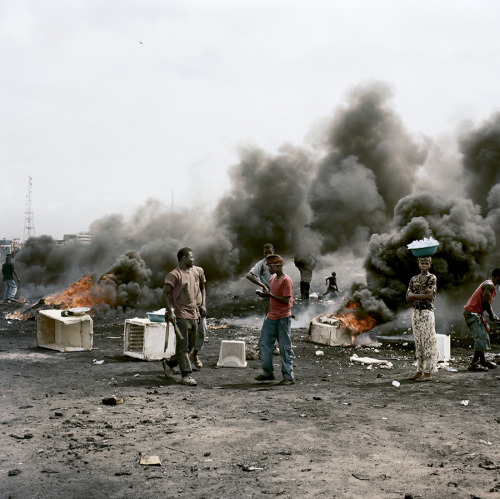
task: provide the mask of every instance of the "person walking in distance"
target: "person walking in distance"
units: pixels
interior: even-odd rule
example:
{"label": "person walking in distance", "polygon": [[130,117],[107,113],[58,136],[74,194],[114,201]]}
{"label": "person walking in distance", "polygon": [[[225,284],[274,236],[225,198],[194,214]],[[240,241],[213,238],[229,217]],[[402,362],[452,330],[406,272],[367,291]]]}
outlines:
{"label": "person walking in distance", "polygon": [[496,294],[496,288],[500,283],[500,268],[496,268],[492,270],[491,278],[482,282],[474,292],[464,307],[464,316],[467,327],[472,333],[474,340],[474,355],[469,370],[474,371],[485,371],[496,368],[498,364],[486,360],[485,355],[485,351],[490,350],[489,326],[484,312],[488,314],[490,320],[498,324],[500,323],[500,319],[493,311],[491,305]]}
{"label": "person walking in distance", "polygon": [[17,292],[17,286],[14,277],[20,282],[19,277],[14,268],[14,265],[11,260],[11,255],[7,255],[5,263],[2,266],[2,276],[4,284],[5,290],[4,288],[3,303],[9,303],[16,302],[14,298]]}
{"label": "person walking in distance", "polygon": [[196,280],[193,270],[194,260],[193,251],[186,247],[179,250],[177,254],[178,266],[166,276],[163,291],[163,296],[166,308],[165,315],[165,320],[174,326],[176,337],[176,346],[175,355],[168,359],[163,359],[163,369],[167,379],[173,378],[173,368],[179,364],[182,377],[181,383],[190,386],[198,385],[196,381],[192,376],[192,368],[189,358],[189,352],[194,348],[196,337],[199,315],[196,299]]}
{"label": "person walking in distance", "polygon": [[301,300],[305,301],[307,304],[309,301],[310,290],[312,279],[313,271],[316,266],[317,262],[315,258],[311,255],[307,255],[304,257],[297,257],[293,260],[295,265],[299,271],[300,275],[300,280],[299,284],[301,296]]}

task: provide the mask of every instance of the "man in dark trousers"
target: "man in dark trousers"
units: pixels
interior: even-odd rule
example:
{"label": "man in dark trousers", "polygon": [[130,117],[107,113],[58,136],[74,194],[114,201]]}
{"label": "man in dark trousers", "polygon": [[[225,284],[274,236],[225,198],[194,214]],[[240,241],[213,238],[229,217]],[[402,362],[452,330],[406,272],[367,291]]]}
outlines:
{"label": "man in dark trousers", "polygon": [[294,263],[300,273],[300,287],[301,299],[308,304],[310,292],[310,288],[312,280],[313,271],[315,267],[317,262],[315,258],[310,255],[303,257],[295,257]]}
{"label": "man in dark trousers", "polygon": [[11,255],[6,255],[6,262],[2,266],[2,276],[4,284],[5,289],[4,290],[3,303],[10,303],[15,302],[14,298],[17,291],[17,287],[14,276],[20,284],[20,280],[14,268],[14,265],[11,260]]}
{"label": "man in dark trousers", "polygon": [[326,292],[322,295],[325,296],[330,294],[334,295],[339,291],[336,280],[336,272],[332,272],[330,276],[325,279]]}
{"label": "man in dark trousers", "polygon": [[496,286],[500,284],[500,268],[496,268],[492,271],[491,278],[484,281],[474,292],[464,307],[464,316],[467,327],[472,332],[474,340],[474,355],[469,370],[474,371],[485,371],[496,368],[497,364],[486,360],[485,355],[485,351],[490,349],[489,328],[486,317],[484,313],[488,314],[490,320],[498,324],[500,320],[492,310],[491,304],[496,294]]}
{"label": "man in dark trousers", "polygon": [[173,375],[172,369],[178,364],[182,375],[181,383],[190,386],[198,385],[196,381],[191,375],[192,369],[188,353],[194,348],[196,337],[199,315],[196,298],[197,294],[196,282],[193,269],[194,261],[192,250],[186,247],[179,250],[177,254],[178,267],[166,276],[163,291],[163,295],[166,307],[165,320],[173,324],[176,336],[176,354],[169,359],[163,359],[164,372],[167,379],[171,379]]}

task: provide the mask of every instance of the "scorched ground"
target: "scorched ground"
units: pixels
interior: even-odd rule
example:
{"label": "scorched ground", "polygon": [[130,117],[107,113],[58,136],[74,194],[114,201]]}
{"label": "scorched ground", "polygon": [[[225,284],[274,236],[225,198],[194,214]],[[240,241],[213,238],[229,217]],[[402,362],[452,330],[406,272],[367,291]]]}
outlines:
{"label": "scorched ground", "polygon": [[[37,347],[35,320],[7,320],[3,315],[16,307],[2,304],[0,324],[1,412],[0,497],[24,498],[30,497],[117,498],[177,497],[182,498],[286,497],[391,498],[499,497],[500,436],[499,391],[500,370],[474,374],[465,370],[471,350],[451,345],[454,373],[441,369],[432,383],[419,384],[405,380],[412,371],[413,345],[385,344],[377,348],[321,347],[307,341],[307,328],[293,329],[297,383],[293,386],[256,383],[253,378],[259,371],[259,360],[248,360],[248,368],[216,368],[221,339],[243,339],[250,345],[257,343],[260,322],[245,326],[233,319],[223,305],[212,311],[211,325],[226,327],[211,329],[203,353],[204,368],[195,374],[199,386],[190,388],[164,379],[160,363],[123,357],[123,319],[94,319],[94,350],[85,352],[62,353]],[[362,356],[391,360],[394,368],[387,370],[350,363],[349,358],[355,352]],[[152,467],[139,464],[143,456],[157,456],[162,464]],[[117,406],[103,405],[102,400],[115,394],[125,401]],[[274,359],[279,371],[279,356]]]}

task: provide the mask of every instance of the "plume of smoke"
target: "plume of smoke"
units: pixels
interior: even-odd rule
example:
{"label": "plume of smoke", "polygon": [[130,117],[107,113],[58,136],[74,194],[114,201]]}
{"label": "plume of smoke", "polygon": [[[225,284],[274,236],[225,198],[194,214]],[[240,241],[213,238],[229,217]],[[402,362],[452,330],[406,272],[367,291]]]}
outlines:
{"label": "plume of smoke", "polygon": [[392,230],[388,233],[373,235],[370,240],[369,248],[365,263],[367,274],[367,286],[375,297],[383,299],[384,303],[393,311],[397,311],[404,305],[407,286],[411,276],[419,272],[415,259],[406,246],[414,240],[432,236],[439,241],[438,252],[433,256],[432,271],[438,277],[438,289],[444,292],[448,290],[464,289],[464,284],[483,278],[485,256],[495,245],[496,240],[495,235],[487,220],[482,217],[478,208],[469,200],[447,198],[440,194],[427,191],[406,196],[396,204]]}
{"label": "plume of smoke", "polygon": [[304,244],[304,227],[308,221],[310,211],[306,202],[313,165],[310,159],[303,150],[285,145],[276,156],[272,156],[257,148],[242,149],[240,153],[241,162],[230,169],[232,189],[218,204],[216,216],[219,227],[223,228],[229,233],[235,247],[239,249],[241,269],[248,267],[255,259],[256,253],[266,242],[272,242],[279,254],[293,254],[296,248]]}
{"label": "plume of smoke", "polygon": [[[100,276],[107,271],[114,276],[108,284],[114,288],[119,307],[157,307],[165,275],[177,265],[176,253],[182,246],[192,247],[197,264],[203,267],[210,283],[227,282],[241,276],[258,259],[263,243],[272,242],[282,257],[311,254],[320,262],[332,262],[337,254],[348,253],[365,257],[366,283],[355,283],[351,290],[352,299],[361,301],[363,308],[382,320],[389,320],[405,306],[405,294],[410,277],[418,272],[415,259],[406,247],[412,240],[432,236],[441,242],[431,268],[438,277],[438,291],[451,295],[467,288],[466,284],[483,278],[488,256],[497,257],[496,239],[500,232],[500,114],[461,137],[460,147],[464,158],[461,166],[451,152],[443,156],[436,145],[427,139],[422,141],[409,134],[392,108],[390,87],[382,82],[354,87],[343,106],[339,107],[326,128],[321,145],[312,151],[286,144],[274,155],[254,147],[241,148],[239,163],[230,168],[231,188],[219,202],[213,214],[198,208],[174,211],[159,200],[149,199],[129,220],[115,213],[95,221],[89,228],[94,237],[90,245],[70,244],[62,247],[47,235],[30,239],[16,258],[16,269],[23,275],[23,291],[34,297],[40,297],[68,285],[85,274]],[[458,196],[450,197],[449,178],[461,183]],[[426,153],[431,147],[432,153],[426,163]]]}
{"label": "plume of smoke", "polygon": [[99,244],[94,245],[95,251],[88,252],[81,244],[69,244],[65,246],[59,246],[50,235],[30,238],[26,243],[23,249],[16,257],[16,267],[23,275],[23,293],[38,297],[52,293],[61,287],[61,283],[69,284],[86,274],[91,274],[98,268],[92,263],[91,256],[97,254],[98,258],[102,259],[102,255]]}
{"label": "plume of smoke", "polygon": [[104,285],[115,287],[115,305],[124,308],[144,308],[156,303],[160,303],[160,290],[155,291],[151,289],[150,283],[152,272],[146,265],[145,261],[134,251],[129,251],[124,255],[120,255],[106,273],[109,278],[104,281]]}
{"label": "plume of smoke", "polygon": [[481,206],[483,215],[487,212],[487,197],[492,187],[500,183],[500,169],[498,165],[500,164],[500,113],[495,115],[489,120],[484,123],[476,130],[469,130],[466,135],[462,136],[460,142],[460,149],[463,154],[464,179],[467,194],[473,202]]}
{"label": "plume of smoke", "polygon": [[387,104],[391,94],[389,87],[381,82],[367,85],[362,85],[352,90],[349,96],[349,105],[339,110],[333,120],[325,144],[328,152],[319,166],[317,175],[312,184],[309,201],[314,217],[309,227],[323,236],[321,250],[325,253],[335,251],[348,244],[358,254],[362,254],[372,233],[387,230],[393,208],[401,196],[411,192],[417,169],[425,160],[425,151],[405,130],[399,118]]}

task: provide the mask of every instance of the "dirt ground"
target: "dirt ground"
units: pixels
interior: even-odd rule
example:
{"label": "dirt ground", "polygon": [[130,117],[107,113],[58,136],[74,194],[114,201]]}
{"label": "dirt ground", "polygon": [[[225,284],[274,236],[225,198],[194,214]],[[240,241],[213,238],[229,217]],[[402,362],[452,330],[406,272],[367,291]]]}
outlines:
{"label": "dirt ground", "polygon": [[[452,346],[451,364],[458,372],[441,369],[430,383],[416,383],[406,379],[413,371],[413,344],[385,343],[377,347],[322,347],[308,341],[306,328],[292,329],[297,384],[289,386],[253,381],[260,368],[259,360],[248,360],[247,368],[217,368],[221,339],[243,339],[250,345],[257,343],[259,324],[244,324],[222,311],[208,325],[228,327],[211,330],[202,355],[204,367],[194,374],[199,386],[190,388],[164,378],[160,362],[137,360],[123,355],[123,319],[94,319],[93,351],[65,353],[37,347],[35,320],[6,320],[5,315],[17,306],[0,305],[1,432],[0,469],[0,497],[20,498],[138,498],[167,497],[190,498],[280,497],[397,498],[500,498],[500,422],[499,401],[500,369],[478,374],[466,371],[471,349]],[[393,369],[371,368],[348,360],[355,353],[359,356],[390,360]],[[115,395],[123,397],[124,403],[113,406],[102,404],[103,398]],[[141,457],[157,456],[162,465],[140,465]],[[280,373],[279,355],[275,357],[275,368]],[[500,353],[496,344],[492,352]]]}

